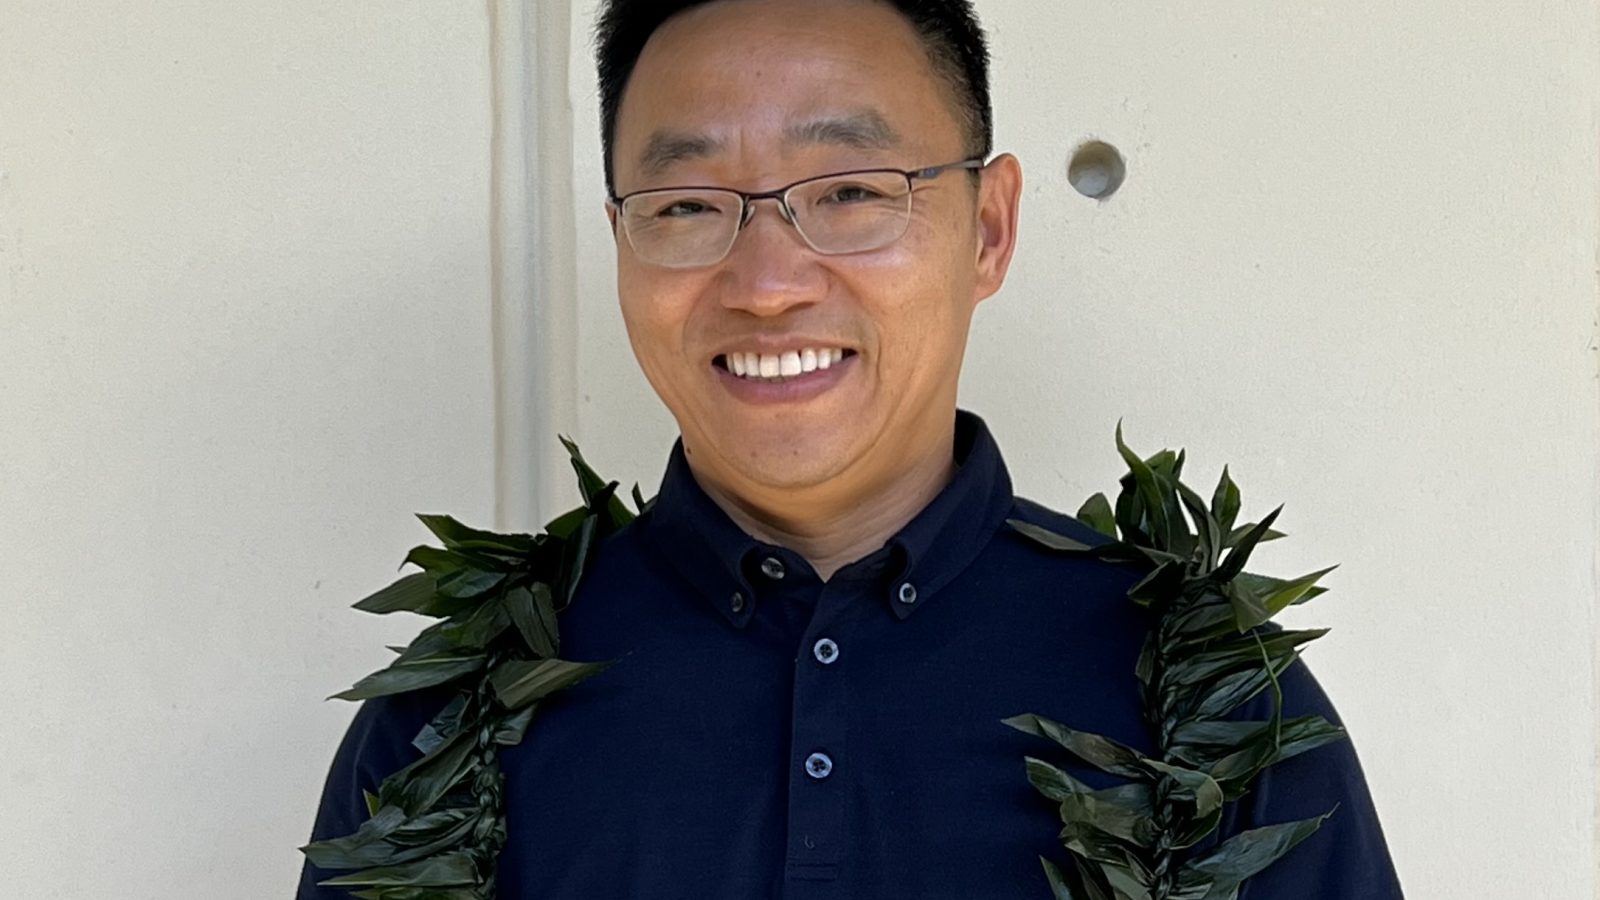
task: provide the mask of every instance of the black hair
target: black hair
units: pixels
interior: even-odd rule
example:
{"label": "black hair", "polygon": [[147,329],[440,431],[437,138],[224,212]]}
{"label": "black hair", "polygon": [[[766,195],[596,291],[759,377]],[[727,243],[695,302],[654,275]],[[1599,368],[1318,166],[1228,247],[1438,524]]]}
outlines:
{"label": "black hair", "polygon": [[[957,119],[962,125],[968,156],[986,158],[992,150],[992,111],[988,79],[989,56],[984,33],[969,0],[883,0],[902,14],[918,34],[936,74],[946,83],[957,102]],[[637,61],[650,37],[671,17],[711,0],[603,0],[595,31],[596,58],[601,106],[602,149],[607,190],[614,190],[613,141],[621,99]]]}

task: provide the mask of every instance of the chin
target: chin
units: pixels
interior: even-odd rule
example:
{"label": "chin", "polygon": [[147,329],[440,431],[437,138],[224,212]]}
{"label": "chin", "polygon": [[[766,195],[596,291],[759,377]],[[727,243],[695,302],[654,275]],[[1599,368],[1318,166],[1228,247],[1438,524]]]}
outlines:
{"label": "chin", "polygon": [[771,489],[792,490],[814,487],[837,477],[848,466],[848,457],[840,444],[830,437],[800,441],[768,441],[754,446],[747,444],[741,449],[726,448],[723,457],[742,479]]}

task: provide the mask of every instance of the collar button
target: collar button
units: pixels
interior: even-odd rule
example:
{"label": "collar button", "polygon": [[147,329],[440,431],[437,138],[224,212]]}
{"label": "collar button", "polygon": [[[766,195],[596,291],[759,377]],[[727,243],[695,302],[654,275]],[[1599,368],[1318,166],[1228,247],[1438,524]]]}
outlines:
{"label": "collar button", "polygon": [[735,592],[731,598],[731,610],[736,613],[741,613],[744,609],[746,605],[746,601],[744,595],[740,592]]}
{"label": "collar button", "polygon": [[911,583],[907,582],[900,585],[898,591],[898,598],[901,603],[909,605],[915,603],[917,598],[917,591]]}
{"label": "collar button", "polygon": [[782,562],[775,557],[767,557],[760,562],[760,571],[768,578],[775,581],[783,579],[786,574],[786,570]]}

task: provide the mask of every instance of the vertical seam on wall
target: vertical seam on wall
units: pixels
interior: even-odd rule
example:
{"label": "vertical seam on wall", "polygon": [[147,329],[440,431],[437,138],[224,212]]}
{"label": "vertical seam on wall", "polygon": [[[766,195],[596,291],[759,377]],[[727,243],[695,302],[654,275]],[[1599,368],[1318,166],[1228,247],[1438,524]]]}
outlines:
{"label": "vertical seam on wall", "polygon": [[570,5],[566,0],[488,0],[492,115],[490,178],[491,331],[494,403],[494,522],[501,529],[532,529],[553,512],[559,490],[555,432],[575,425],[575,304],[570,197],[563,196],[571,176],[571,112],[566,90]]}

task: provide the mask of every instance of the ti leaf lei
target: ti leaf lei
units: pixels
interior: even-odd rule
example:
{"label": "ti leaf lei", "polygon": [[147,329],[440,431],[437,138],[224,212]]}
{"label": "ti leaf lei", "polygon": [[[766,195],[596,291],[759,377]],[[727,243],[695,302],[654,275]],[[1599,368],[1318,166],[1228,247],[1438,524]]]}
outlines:
{"label": "ti leaf lei", "polygon": [[[1266,868],[1316,831],[1329,815],[1250,829],[1186,860],[1183,854],[1219,829],[1224,803],[1239,800],[1258,773],[1274,763],[1343,738],[1343,730],[1317,715],[1283,721],[1278,677],[1298,659],[1299,649],[1327,631],[1266,628],[1273,615],[1324,592],[1316,584],[1331,568],[1288,581],[1244,572],[1252,551],[1262,542],[1283,536],[1271,528],[1281,507],[1258,523],[1237,525],[1241,494],[1225,468],[1209,505],[1181,480],[1185,454],[1168,450],[1143,460],[1126,446],[1119,425],[1116,445],[1128,467],[1114,509],[1102,493],[1089,498],[1077,516],[1113,540],[1095,548],[1016,519],[1010,526],[1052,551],[1130,563],[1148,571],[1127,596],[1152,614],[1153,623],[1135,668],[1157,754],[1151,758],[1117,741],[1027,713],[1004,721],[1011,727],[1053,741],[1073,759],[1126,781],[1098,791],[1044,760],[1026,757],[1027,778],[1040,793],[1059,804],[1062,840],[1071,866],[1040,858],[1056,900],[1234,900],[1243,881]],[[1268,721],[1234,721],[1228,716],[1269,687],[1275,698]]]}
{"label": "ti leaf lei", "polygon": [[[404,610],[443,620],[420,633],[388,667],[366,677],[335,698],[359,700],[449,685],[458,687],[453,699],[412,741],[423,757],[383,780],[376,795],[365,792],[369,817],[354,834],[310,844],[301,850],[319,869],[359,869],[319,884],[355,888],[352,895],[369,900],[494,900],[497,857],[506,840],[499,748],[521,743],[542,699],[604,670],[610,662],[574,662],[559,658],[558,614],[570,604],[598,542],[634,518],[616,494],[617,483],[600,480],[571,442],[563,440],[577,474],[584,504],[550,522],[540,535],[500,534],[471,529],[446,516],[418,516],[444,547],[417,546],[405,560],[422,568],[356,604],[357,609],[383,614]],[[633,498],[641,511],[646,507],[636,487]]]}
{"label": "ti leaf lei", "polygon": [[[1225,469],[1209,508],[1180,478],[1185,455],[1166,451],[1144,461],[1126,447],[1119,426],[1116,444],[1128,467],[1115,508],[1099,493],[1080,509],[1079,518],[1114,540],[1093,547],[1016,519],[1009,525],[1051,551],[1135,564],[1149,570],[1128,596],[1153,613],[1155,623],[1135,667],[1159,758],[1149,758],[1124,744],[1028,713],[1004,721],[1013,728],[1054,741],[1075,760],[1127,780],[1117,787],[1097,791],[1043,759],[1025,758],[1027,777],[1037,790],[1059,805],[1069,867],[1041,858],[1056,900],[1235,900],[1240,885],[1315,831],[1327,815],[1243,832],[1193,859],[1180,855],[1218,829],[1224,803],[1241,797],[1256,774],[1271,764],[1339,739],[1344,732],[1318,716],[1283,721],[1277,677],[1298,658],[1298,648],[1325,632],[1263,629],[1274,614],[1323,592],[1315,583],[1327,570],[1287,582],[1242,571],[1257,544],[1283,535],[1271,529],[1277,510],[1259,523],[1235,527],[1241,496]],[[412,741],[423,757],[384,779],[376,794],[364,791],[369,817],[355,833],[301,847],[312,864],[327,870],[358,870],[319,883],[349,888],[362,900],[495,900],[497,856],[507,840],[498,749],[521,743],[542,700],[607,668],[611,662],[572,662],[559,657],[558,616],[572,601],[596,544],[634,518],[615,491],[586,464],[574,443],[564,440],[585,503],[552,521],[538,535],[501,534],[468,528],[448,516],[418,516],[444,547],[416,546],[404,560],[421,568],[354,605],[379,615],[403,610],[436,618],[391,664],[334,697],[353,701],[453,685],[456,694]],[[1278,699],[1268,722],[1232,721],[1226,717],[1269,686]],[[648,507],[635,486],[632,496],[640,512]]]}

